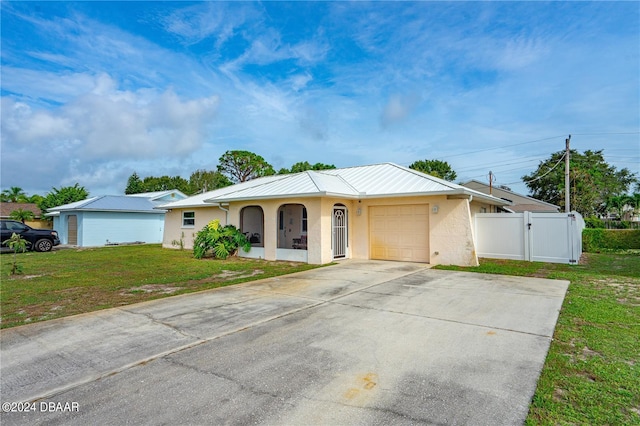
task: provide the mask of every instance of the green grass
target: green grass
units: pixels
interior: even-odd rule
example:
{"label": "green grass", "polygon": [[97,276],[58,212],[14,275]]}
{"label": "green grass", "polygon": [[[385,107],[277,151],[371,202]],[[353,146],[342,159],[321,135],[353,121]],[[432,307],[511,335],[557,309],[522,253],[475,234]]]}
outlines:
{"label": "green grass", "polygon": [[640,255],[632,252],[625,254],[585,254],[580,265],[572,266],[567,265],[487,259],[481,259],[481,266],[472,268],[438,267],[445,269],[569,280],[570,284],[561,310],[551,346],[526,421],[527,425],[640,425]]}
{"label": "green grass", "polygon": [[1,328],[5,328],[164,297],[208,289],[310,269],[315,266],[293,262],[281,262],[236,258],[225,260],[206,259],[198,260],[194,259],[191,251],[164,249],[159,245],[136,245],[86,249],[67,249],[44,253],[30,252],[17,255],[18,262],[22,267],[22,275],[10,275],[13,254],[0,255],[1,270],[0,298]]}

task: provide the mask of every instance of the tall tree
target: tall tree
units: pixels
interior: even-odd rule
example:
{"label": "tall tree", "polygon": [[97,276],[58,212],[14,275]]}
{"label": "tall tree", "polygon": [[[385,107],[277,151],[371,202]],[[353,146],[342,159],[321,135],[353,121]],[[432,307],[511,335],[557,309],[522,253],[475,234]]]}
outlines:
{"label": "tall tree", "polygon": [[146,192],[143,183],[138,174],[135,172],[128,178],[127,185],[125,190],[125,194],[136,194]]}
{"label": "tall tree", "polygon": [[248,151],[237,150],[227,151],[227,152],[221,156],[219,160],[218,171],[228,177],[232,182],[237,183],[242,182],[259,177],[276,174],[274,168],[261,156]]}
{"label": "tall tree", "polygon": [[439,160],[420,160],[411,164],[409,168],[434,176],[448,181],[452,181],[456,179],[457,175],[448,162]]}
{"label": "tall tree", "polygon": [[18,187],[10,187],[10,189],[3,190],[0,196],[1,197],[0,201],[5,202],[27,202],[27,197],[25,193],[22,188]]}
{"label": "tall tree", "polygon": [[323,170],[334,169],[337,167],[332,164],[317,163],[313,164],[313,165],[306,161],[302,162],[298,162],[292,165],[290,169],[281,169],[278,174],[297,173],[309,170]]}
{"label": "tall tree", "polygon": [[189,179],[190,195],[198,193],[205,192],[231,185],[233,183],[224,175],[217,171],[210,171],[199,169],[192,173]]}
{"label": "tall tree", "polygon": [[36,194],[33,195],[27,198],[27,202],[37,204],[39,204],[44,197],[40,195]]}
{"label": "tall tree", "polygon": [[[638,181],[637,176],[625,168],[619,170],[607,163],[603,157],[602,150],[596,151],[587,150],[583,154],[573,150],[570,153],[570,203],[571,209],[580,212],[584,217],[605,213],[608,198],[626,193],[630,185]],[[561,151],[552,154],[550,158],[540,163],[536,171],[521,177],[529,189],[532,197],[560,206],[564,209],[565,203],[565,186],[564,167],[561,161],[565,151]]]}
{"label": "tall tree", "polygon": [[74,186],[62,187],[58,189],[54,187],[40,202],[38,206],[43,212],[47,209],[70,203],[83,200],[89,197],[89,194],[85,188],[76,183]]}
{"label": "tall tree", "polygon": [[145,177],[142,182],[144,190],[143,192],[148,192],[163,191],[176,189],[189,194],[189,182],[185,179],[179,176],[170,177],[170,176],[165,175],[158,177],[153,176]]}

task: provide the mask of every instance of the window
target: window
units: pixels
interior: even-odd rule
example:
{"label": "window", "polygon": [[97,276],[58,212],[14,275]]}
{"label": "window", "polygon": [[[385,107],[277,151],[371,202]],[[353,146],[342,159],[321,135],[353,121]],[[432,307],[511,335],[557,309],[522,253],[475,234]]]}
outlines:
{"label": "window", "polygon": [[12,231],[18,233],[23,232],[27,230],[26,226],[22,224],[14,222],[6,222],[6,228],[10,231]]}
{"label": "window", "polygon": [[302,213],[302,232],[307,232],[307,209],[304,207],[303,206]]}
{"label": "window", "polygon": [[182,227],[194,227],[195,225],[195,212],[186,212],[186,211],[182,213]]}
{"label": "window", "polygon": [[281,210],[279,212],[279,229],[280,231],[284,230],[284,212],[285,211]]}

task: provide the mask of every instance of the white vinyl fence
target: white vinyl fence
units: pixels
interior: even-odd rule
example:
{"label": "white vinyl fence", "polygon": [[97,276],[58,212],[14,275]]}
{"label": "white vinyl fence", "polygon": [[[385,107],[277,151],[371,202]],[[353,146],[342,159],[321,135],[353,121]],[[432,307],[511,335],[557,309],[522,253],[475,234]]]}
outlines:
{"label": "white vinyl fence", "polygon": [[508,213],[481,213],[475,215],[475,232],[477,247],[477,253],[479,257],[576,264],[582,253],[582,231],[585,227],[584,220],[578,212],[566,213],[539,213],[525,212],[512,214]]}

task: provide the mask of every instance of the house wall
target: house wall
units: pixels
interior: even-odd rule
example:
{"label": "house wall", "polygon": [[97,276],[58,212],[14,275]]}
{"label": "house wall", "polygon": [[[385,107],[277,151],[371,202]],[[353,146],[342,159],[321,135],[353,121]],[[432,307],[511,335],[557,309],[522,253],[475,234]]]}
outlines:
{"label": "house wall", "polygon": [[430,234],[431,240],[431,264],[437,264],[468,266],[479,266],[478,260],[470,204],[467,199],[458,199],[448,200],[443,196],[443,201],[437,214],[431,213],[430,222],[431,230]]}
{"label": "house wall", "polygon": [[[334,204],[338,203],[346,205],[349,213],[349,230],[348,241],[350,257],[356,259],[367,259],[371,258],[369,235],[369,208],[373,206],[383,206],[409,204],[429,204],[431,212],[429,218],[429,234],[430,264],[436,264],[474,266],[478,265],[478,259],[475,248],[470,206],[468,199],[456,199],[450,200],[444,195],[434,197],[407,197],[354,200],[326,199],[323,204],[323,226],[330,231],[323,234],[323,264],[332,261],[331,246],[331,213]],[[475,203],[474,207],[478,212],[483,203]],[[432,206],[438,206],[438,213],[433,213]]]}
{"label": "house wall", "polygon": [[[351,258],[364,259],[370,259],[369,226],[369,207],[374,206],[412,204],[426,204],[430,205],[429,226],[430,230],[429,234],[430,264],[450,264],[468,266],[478,266],[478,261],[475,248],[470,206],[467,199],[449,199],[445,196],[435,196],[433,197],[408,197],[367,199],[351,202],[349,219],[350,233],[349,237]],[[437,213],[433,211],[433,206],[438,206]],[[356,214],[359,207],[361,211],[361,215]]]}
{"label": "house wall", "polygon": [[69,244],[68,237],[68,215],[77,215],[77,245],[81,247],[89,247],[102,246],[108,243],[124,243],[141,241],[147,243],[158,243],[162,242],[164,227],[164,215],[156,213],[152,214],[125,212],[106,212],[71,211],[67,212],[61,212],[59,216],[54,217],[53,229],[57,231],[62,244]]}
{"label": "house wall", "polygon": [[[339,198],[294,198],[283,200],[261,200],[233,203],[229,207],[228,222],[240,228],[240,213],[243,208],[249,206],[261,206],[264,214],[264,250],[264,260],[278,260],[278,209],[285,204],[302,204],[307,208],[308,232],[307,261],[312,264],[325,264],[333,261],[332,244],[332,217],[334,204],[342,204],[347,208],[348,218],[347,257],[358,259],[370,259],[369,224],[369,208],[373,206],[415,204],[425,204],[429,206],[429,239],[426,243],[430,250],[430,264],[451,264],[467,266],[474,266],[478,264],[474,240],[471,205],[476,213],[480,211],[482,203],[471,203],[465,198],[448,200],[446,196],[434,196],[432,197],[405,197],[353,200],[347,200]],[[178,247],[170,241],[180,239],[180,233],[185,232],[185,248],[192,248],[193,244],[192,234],[198,231],[211,220],[218,219],[225,225],[224,212],[214,206],[194,209],[174,209],[165,216],[165,231],[163,247]],[[182,220],[182,211],[196,211],[196,227],[189,229],[181,228]],[[299,218],[292,214],[289,222],[289,216],[285,215],[288,235],[299,237]],[[432,211],[434,206],[438,206],[437,212]]]}
{"label": "house wall", "polygon": [[68,237],[68,215],[77,215],[77,220],[78,230],[77,228],[78,245],[80,245],[82,236],[82,218],[83,212],[60,212],[60,216],[53,216],[53,229],[58,232],[58,234],[61,244],[69,244]]}
{"label": "house wall", "polygon": [[[182,248],[191,250],[193,247],[193,243],[196,233],[202,229],[212,220],[219,220],[222,226],[227,225],[226,212],[215,206],[206,207],[175,209],[167,212],[164,217],[164,232],[162,242],[163,247],[168,248],[181,248],[180,242],[182,239]],[[189,212],[195,212],[195,225],[192,227],[182,227],[182,213],[186,211]]]}
{"label": "house wall", "polygon": [[35,219],[33,220],[29,220],[25,221],[25,224],[35,229],[54,229],[52,221],[51,221],[44,219]]}

